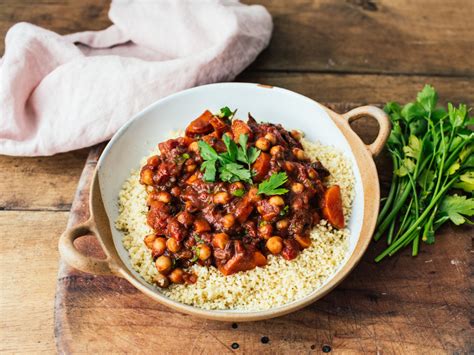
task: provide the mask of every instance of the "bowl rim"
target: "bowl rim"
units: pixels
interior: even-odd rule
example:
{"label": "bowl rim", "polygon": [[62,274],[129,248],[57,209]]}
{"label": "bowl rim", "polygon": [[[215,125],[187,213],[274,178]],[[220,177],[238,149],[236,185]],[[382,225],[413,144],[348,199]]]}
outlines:
{"label": "bowl rim", "polygon": [[[383,145],[388,136],[387,126],[388,118],[384,112],[374,106],[365,106],[354,109],[343,115],[339,115],[318,102],[296,92],[282,88],[250,83],[237,83],[232,82],[205,85],[181,91],[156,101],[135,115],[120,128],[106,146],[97,164],[91,188],[89,205],[91,217],[85,225],[89,231],[96,235],[107,257],[104,265],[95,261],[96,268],[78,263],[71,260],[70,264],[78,268],[82,266],[90,272],[101,273],[99,265],[103,266],[104,271],[125,278],[134,286],[148,296],[161,303],[178,311],[204,318],[227,321],[252,321],[273,318],[298,310],[319,299],[328,293],[347,277],[361,259],[370,242],[378,213],[380,194],[378,176],[372,155],[376,155]],[[157,291],[148,288],[124,265],[112,241],[112,251],[109,244],[105,242],[104,235],[110,234],[111,226],[104,209],[98,174],[106,157],[113,148],[115,143],[128,129],[134,123],[154,108],[189,92],[203,90],[210,86],[226,86],[255,87],[255,85],[265,88],[281,91],[289,95],[296,95],[301,99],[307,100],[317,105],[324,110],[335,124],[352,151],[359,171],[364,192],[363,196],[364,208],[362,224],[358,240],[351,254],[345,257],[344,261],[332,275],[330,280],[303,297],[282,305],[263,310],[208,310],[185,304],[171,299]],[[350,127],[349,123],[363,115],[368,115],[376,118],[380,125],[380,132],[375,142],[367,147]],[[60,251],[63,256],[63,252],[60,240]],[[61,238],[68,233],[67,230]]]}

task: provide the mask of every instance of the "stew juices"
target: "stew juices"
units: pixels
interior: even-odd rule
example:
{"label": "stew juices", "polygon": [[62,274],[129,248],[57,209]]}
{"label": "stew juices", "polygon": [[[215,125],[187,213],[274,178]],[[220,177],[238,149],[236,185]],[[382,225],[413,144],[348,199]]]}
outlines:
{"label": "stew juices", "polygon": [[219,115],[206,111],[188,125],[184,137],[168,140],[158,144],[161,154],[150,157],[140,171],[140,183],[146,186],[148,211],[147,221],[155,233],[145,237],[144,242],[151,252],[159,272],[156,282],[160,287],[167,287],[170,283],[194,283],[197,276],[187,270],[195,263],[216,268],[225,275],[265,266],[269,254],[280,255],[287,260],[295,259],[300,252],[311,245],[310,231],[323,217],[336,228],[344,228],[344,222],[340,189],[338,185],[326,186],[325,178],[330,174],[319,161],[311,162],[307,157],[300,142],[301,134],[297,131],[288,132],[282,126],[269,123],[258,123],[250,115],[247,122],[235,118],[229,108],[223,108]]}

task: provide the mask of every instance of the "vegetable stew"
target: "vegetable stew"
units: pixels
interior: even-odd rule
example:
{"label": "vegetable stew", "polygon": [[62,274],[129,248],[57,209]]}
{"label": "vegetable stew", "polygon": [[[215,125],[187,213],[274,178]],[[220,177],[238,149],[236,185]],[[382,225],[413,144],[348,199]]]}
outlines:
{"label": "vegetable stew", "polygon": [[191,122],[186,129],[185,136],[163,142],[158,145],[161,155],[151,156],[141,170],[140,183],[146,186],[148,211],[147,221],[155,233],[145,237],[144,242],[151,252],[159,272],[155,282],[161,287],[167,287],[170,283],[194,283],[197,276],[188,271],[194,263],[217,268],[224,276],[266,265],[268,254],[280,255],[287,260],[295,259],[300,252],[312,244],[308,233],[323,217],[336,228],[344,228],[344,220],[340,189],[337,185],[327,186],[328,170],[319,162],[309,161],[300,142],[301,135],[299,131],[287,131],[282,126],[269,123],[258,123],[250,114],[247,122],[235,118],[235,113],[226,107],[217,114],[207,111]]}

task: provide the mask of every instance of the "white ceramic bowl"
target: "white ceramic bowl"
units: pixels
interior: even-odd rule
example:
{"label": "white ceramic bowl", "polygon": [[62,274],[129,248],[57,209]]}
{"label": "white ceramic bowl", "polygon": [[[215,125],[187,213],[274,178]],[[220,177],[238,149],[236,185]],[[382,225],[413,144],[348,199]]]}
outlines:
{"label": "white ceramic bowl", "polygon": [[[378,153],[386,140],[390,129],[388,118],[383,111],[371,106],[357,108],[341,116],[305,96],[281,88],[245,83],[222,83],[197,87],[174,94],[158,101],[139,113],[116,133],[105,149],[97,165],[97,172],[91,192],[91,220],[64,233],[60,241],[60,252],[67,262],[79,269],[93,273],[111,273],[126,278],[139,289],[158,301],[181,311],[212,319],[239,321],[263,319],[288,313],[314,301],[329,291],[346,276],[359,260],[370,241],[378,211],[379,197],[378,179],[372,156]],[[123,183],[130,175],[130,170],[139,168],[140,159],[149,154],[158,142],[168,139],[170,131],[183,130],[191,120],[198,116],[206,109],[216,112],[223,106],[238,108],[241,117],[245,117],[249,111],[258,120],[281,124],[287,129],[300,129],[310,141],[318,141],[325,145],[331,145],[342,151],[352,164],[355,180],[355,195],[351,217],[348,226],[350,233],[349,249],[346,258],[333,275],[326,280],[324,284],[305,297],[283,306],[264,311],[253,312],[232,310],[210,311],[200,309],[171,300],[162,295],[158,289],[144,281],[137,272],[132,269],[128,253],[121,242],[123,234],[113,226],[118,216],[118,195]],[[350,129],[348,122],[363,115],[372,116],[378,120],[381,128],[376,141],[368,147]],[[96,234],[107,256],[105,262],[82,256],[74,247],[72,240],[89,232]]]}

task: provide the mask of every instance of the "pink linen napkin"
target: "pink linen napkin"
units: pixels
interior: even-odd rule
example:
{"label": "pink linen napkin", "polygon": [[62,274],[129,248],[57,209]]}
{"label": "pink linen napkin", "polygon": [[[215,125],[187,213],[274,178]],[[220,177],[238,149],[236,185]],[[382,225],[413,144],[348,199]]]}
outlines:
{"label": "pink linen napkin", "polygon": [[28,23],[15,24],[7,33],[5,54],[0,61],[0,154],[23,156],[51,155],[92,145],[110,138],[118,128],[136,113],[156,100],[183,89],[212,82],[233,80],[269,44],[272,28],[272,18],[263,6],[247,6],[231,0],[200,1],[162,0],[158,1],[118,0],[112,2],[109,16],[114,25],[102,31],[89,31],[62,36]]}

